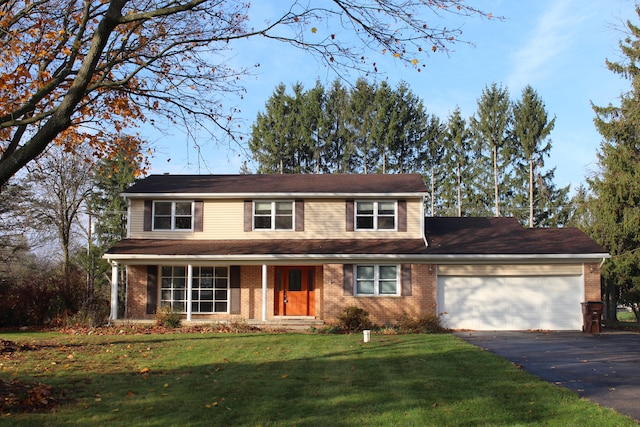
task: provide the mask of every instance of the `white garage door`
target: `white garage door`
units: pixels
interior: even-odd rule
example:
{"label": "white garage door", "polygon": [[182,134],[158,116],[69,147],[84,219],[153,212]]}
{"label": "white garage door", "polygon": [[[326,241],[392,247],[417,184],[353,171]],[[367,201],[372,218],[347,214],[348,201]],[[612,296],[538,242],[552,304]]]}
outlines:
{"label": "white garage door", "polygon": [[581,276],[511,276],[491,277],[446,276],[438,278],[438,313],[442,313],[443,324],[449,328],[477,330],[580,330],[582,326],[582,317],[581,304],[584,294]]}

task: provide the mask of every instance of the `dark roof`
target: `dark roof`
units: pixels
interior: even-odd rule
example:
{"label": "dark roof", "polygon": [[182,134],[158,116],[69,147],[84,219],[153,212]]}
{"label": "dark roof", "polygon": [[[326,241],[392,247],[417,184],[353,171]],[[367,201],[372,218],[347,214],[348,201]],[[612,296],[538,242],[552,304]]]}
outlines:
{"label": "dark roof", "polygon": [[425,184],[419,174],[267,174],[263,175],[151,175],[139,181],[123,193],[128,194],[179,193],[244,194],[279,193],[423,193],[427,191]]}
{"label": "dark roof", "polygon": [[456,218],[431,217],[425,219],[425,227],[429,246],[428,253],[459,255],[467,254],[486,255],[549,254],[604,254],[608,252],[577,228],[523,228],[515,218],[502,217],[478,218],[480,217]]}
{"label": "dark roof", "polygon": [[126,239],[119,242],[107,252],[107,254],[132,255],[187,255],[191,256],[208,255],[227,255],[231,256],[260,255],[340,255],[363,254],[384,254],[411,255],[424,253],[425,244],[422,239],[308,239],[242,240],[171,240],[149,239]]}
{"label": "dark roof", "polygon": [[284,256],[307,255],[315,256],[383,255],[430,256],[483,256],[588,255],[602,256],[608,252],[577,228],[523,228],[515,218],[482,218],[474,217],[456,218],[425,218],[425,224],[428,247],[422,239],[283,239],[261,240],[192,240],[156,239],[124,239],[107,251],[107,255],[120,255],[125,257],[129,255],[190,256]]}

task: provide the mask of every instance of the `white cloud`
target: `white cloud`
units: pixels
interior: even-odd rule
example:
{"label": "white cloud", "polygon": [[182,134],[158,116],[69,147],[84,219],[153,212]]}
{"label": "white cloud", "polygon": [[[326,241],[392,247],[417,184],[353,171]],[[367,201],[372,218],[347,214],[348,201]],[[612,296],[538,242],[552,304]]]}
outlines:
{"label": "white cloud", "polygon": [[532,84],[547,77],[553,73],[562,57],[577,42],[579,25],[586,19],[585,14],[580,14],[585,8],[580,6],[580,0],[563,0],[561,1],[549,1],[545,10],[540,14],[533,30],[528,34],[524,45],[514,52],[511,57],[513,68],[507,80],[507,86],[516,93],[528,84]]}

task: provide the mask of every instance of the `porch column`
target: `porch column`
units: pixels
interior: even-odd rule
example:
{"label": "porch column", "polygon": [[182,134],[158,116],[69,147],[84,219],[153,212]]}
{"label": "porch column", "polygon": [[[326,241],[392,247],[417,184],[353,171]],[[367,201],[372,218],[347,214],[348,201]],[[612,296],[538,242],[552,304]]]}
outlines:
{"label": "porch column", "polygon": [[267,265],[263,263],[262,268],[262,321],[266,323],[267,317]]}
{"label": "porch column", "polygon": [[192,264],[188,264],[187,269],[187,306],[187,320],[190,321],[192,320],[192,284],[193,272],[193,268]]}
{"label": "porch column", "polygon": [[112,271],[111,274],[111,304],[109,320],[117,320],[118,304],[118,264],[115,262],[111,262]]}

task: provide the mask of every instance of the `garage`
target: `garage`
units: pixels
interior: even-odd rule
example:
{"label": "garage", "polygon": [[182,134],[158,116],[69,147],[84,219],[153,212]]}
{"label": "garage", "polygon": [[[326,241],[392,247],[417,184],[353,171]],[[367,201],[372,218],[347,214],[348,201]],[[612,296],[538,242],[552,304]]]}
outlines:
{"label": "garage", "polygon": [[584,300],[584,290],[581,264],[574,265],[482,265],[450,266],[442,265],[438,267],[437,292],[437,312],[442,314],[442,321],[445,326],[454,329],[485,330],[580,330],[582,326],[581,304]]}

